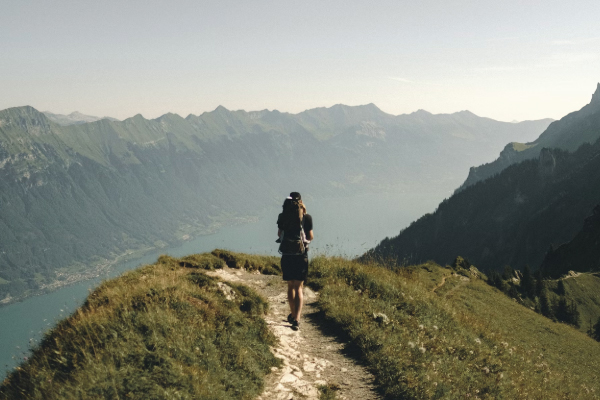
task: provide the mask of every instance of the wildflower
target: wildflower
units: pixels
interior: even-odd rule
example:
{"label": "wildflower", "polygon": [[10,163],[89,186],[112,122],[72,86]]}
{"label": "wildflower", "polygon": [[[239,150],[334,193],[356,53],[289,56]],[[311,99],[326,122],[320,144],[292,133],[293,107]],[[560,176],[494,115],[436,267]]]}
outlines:
{"label": "wildflower", "polygon": [[488,367],[487,366],[481,369],[487,374],[489,374],[490,371]]}
{"label": "wildflower", "polygon": [[475,353],[471,350],[470,352],[469,350],[469,354],[473,354]]}
{"label": "wildflower", "polygon": [[433,329],[436,330],[438,330],[438,327],[435,325],[433,325]]}
{"label": "wildflower", "polygon": [[424,325],[422,324],[420,324],[419,327],[419,329],[424,329]]}
{"label": "wildflower", "polygon": [[481,344],[481,340],[478,338],[476,338],[475,341],[477,344]]}
{"label": "wildflower", "polygon": [[508,343],[507,342],[503,342],[501,343],[506,349],[508,347]]}
{"label": "wildflower", "polygon": [[419,351],[424,354],[426,351],[426,350],[422,345],[420,348],[419,346]]}
{"label": "wildflower", "polygon": [[408,343],[409,347],[413,348],[415,347],[415,343],[414,342],[410,342],[410,340]]}

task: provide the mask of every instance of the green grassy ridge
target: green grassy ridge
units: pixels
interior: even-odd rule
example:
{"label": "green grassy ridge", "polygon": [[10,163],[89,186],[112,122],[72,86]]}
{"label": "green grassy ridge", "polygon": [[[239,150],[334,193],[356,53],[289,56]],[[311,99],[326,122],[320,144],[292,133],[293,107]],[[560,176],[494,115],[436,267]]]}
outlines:
{"label": "green grassy ridge", "polygon": [[[580,330],[587,333],[590,328],[590,325],[594,326],[600,317],[600,273],[581,273],[578,275],[561,279],[565,287],[565,296],[567,300],[575,302],[580,315]],[[549,280],[548,283],[549,288],[551,289],[549,297],[551,301],[557,301],[559,296],[555,292],[558,285],[558,280]]]}
{"label": "green grassy ridge", "polygon": [[272,273],[273,257],[248,256],[221,250],[177,259],[162,255],[155,265],[147,265],[101,284],[87,299],[84,305],[46,334],[40,345],[34,349],[31,357],[10,374],[0,386],[0,399],[103,399],[108,398],[251,399],[262,391],[264,376],[280,363],[268,349],[276,342],[262,317],[268,307],[267,301],[243,285],[228,283],[235,294],[234,300],[228,300],[219,288],[219,279],[206,275],[204,269],[221,268],[225,263],[251,269]]}
{"label": "green grassy ridge", "polygon": [[[568,325],[553,322],[518,304],[480,278],[431,263],[392,271],[375,264],[365,265],[338,258],[318,257],[311,262],[309,282],[320,294],[319,307],[328,324],[336,327],[352,346],[357,347],[376,378],[376,383],[388,398],[419,399],[455,399],[467,397],[485,399],[552,399],[556,398],[591,399],[600,397],[600,344]],[[438,287],[442,277],[446,277],[445,285]]]}

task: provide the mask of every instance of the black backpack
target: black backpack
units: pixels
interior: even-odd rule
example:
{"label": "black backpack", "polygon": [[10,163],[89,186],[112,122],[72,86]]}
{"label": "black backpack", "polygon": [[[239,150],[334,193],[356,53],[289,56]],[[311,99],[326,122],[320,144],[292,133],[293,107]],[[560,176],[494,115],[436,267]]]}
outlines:
{"label": "black backpack", "polygon": [[278,227],[284,232],[279,248],[279,253],[283,255],[300,255],[305,253],[306,249],[305,245],[306,239],[303,227],[303,211],[298,200],[294,199],[286,199],[283,206],[283,212],[279,215],[277,223]]}

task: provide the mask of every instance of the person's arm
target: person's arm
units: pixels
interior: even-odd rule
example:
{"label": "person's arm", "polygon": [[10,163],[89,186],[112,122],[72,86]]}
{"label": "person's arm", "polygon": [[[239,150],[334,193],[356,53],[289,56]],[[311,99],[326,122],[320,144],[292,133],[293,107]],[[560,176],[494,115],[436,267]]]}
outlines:
{"label": "person's arm", "polygon": [[313,230],[311,230],[307,233],[305,233],[306,235],[306,239],[310,241],[312,241],[314,238]]}

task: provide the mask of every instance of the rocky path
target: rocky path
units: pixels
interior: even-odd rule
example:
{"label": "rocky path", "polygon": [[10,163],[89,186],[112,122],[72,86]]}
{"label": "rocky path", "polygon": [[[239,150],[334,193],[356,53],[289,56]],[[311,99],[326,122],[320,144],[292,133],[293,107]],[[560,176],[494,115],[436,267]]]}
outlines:
{"label": "rocky path", "polygon": [[272,350],[276,357],[283,360],[282,368],[273,368],[273,372],[266,378],[265,390],[256,400],[278,400],[305,399],[318,400],[320,392],[317,387],[328,385],[333,388],[337,388],[336,398],[350,400],[372,400],[381,398],[374,388],[372,375],[354,360],[344,355],[344,345],[331,336],[324,334],[319,327],[318,311],[314,305],[319,295],[308,288],[304,289],[305,305],[299,331],[293,331],[286,320],[289,310],[287,303],[287,285],[278,277],[260,275],[234,269],[226,268],[209,273],[214,276],[218,276],[225,281],[240,282],[250,286],[269,300],[270,308],[265,318],[271,330],[280,341]]}

